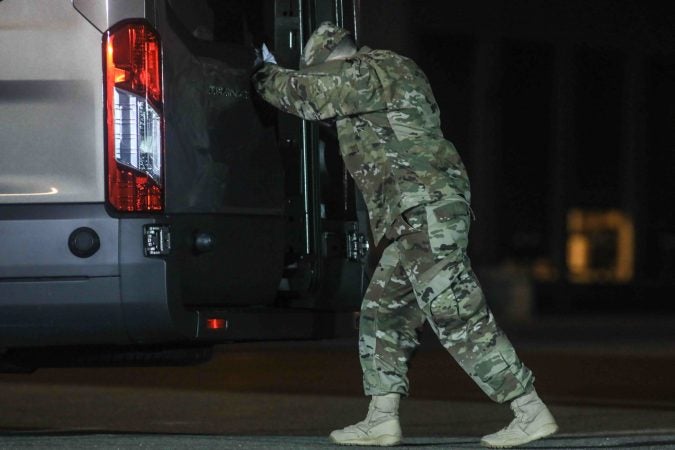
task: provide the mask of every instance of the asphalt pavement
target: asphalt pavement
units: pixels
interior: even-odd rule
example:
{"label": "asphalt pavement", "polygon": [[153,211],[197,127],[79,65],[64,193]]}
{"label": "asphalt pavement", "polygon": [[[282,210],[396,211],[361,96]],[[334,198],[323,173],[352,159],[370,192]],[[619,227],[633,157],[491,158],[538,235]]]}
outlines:
{"label": "asphalt pavement", "polygon": [[[122,368],[42,369],[32,374],[0,374],[0,448],[187,449],[252,448],[298,449],[335,448],[326,437],[331,430],[363,419],[368,401],[360,395],[360,371],[353,338],[338,341],[236,344],[219,347],[213,360],[200,366],[171,368]],[[614,340],[582,338],[578,335],[532,340],[524,328],[513,338],[520,355],[537,375],[537,389],[550,406],[559,423],[561,432],[552,438],[530,444],[528,448],[675,448],[675,345],[666,335],[639,340],[624,333]],[[412,395],[401,403],[401,419],[405,436],[403,448],[478,448],[479,437],[505,426],[511,418],[507,406],[491,404],[438,345],[427,336],[410,369]]]}
{"label": "asphalt pavement", "polygon": [[[54,436],[47,438],[23,437],[19,436],[3,440],[3,448],[11,449],[26,448],[112,449],[128,449],[138,448],[155,450],[178,449],[277,449],[281,450],[343,448],[329,444],[324,437],[249,436],[156,435],[142,434],[134,435],[92,434],[72,435]],[[607,436],[579,436],[560,434],[554,438],[524,447],[529,448],[549,449],[632,448],[675,448],[675,435],[669,434],[650,433],[649,435],[637,434],[622,434]],[[466,436],[445,438],[439,437],[413,438],[408,439],[396,449],[422,449],[483,448],[476,445],[475,437]],[[364,448],[354,446],[346,448]]]}

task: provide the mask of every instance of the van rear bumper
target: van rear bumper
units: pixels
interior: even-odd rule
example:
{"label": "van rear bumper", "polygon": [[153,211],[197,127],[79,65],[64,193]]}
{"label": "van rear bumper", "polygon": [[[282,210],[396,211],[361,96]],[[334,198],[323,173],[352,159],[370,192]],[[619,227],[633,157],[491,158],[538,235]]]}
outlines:
{"label": "van rear bumper", "polygon": [[[143,225],[162,221],[161,217],[114,218],[109,215],[103,204],[56,204],[52,205],[0,205],[0,347],[118,344],[168,342],[177,342],[193,339],[197,334],[197,313],[185,310],[177,296],[171,296],[166,261],[161,258],[148,258],[143,255]],[[100,249],[87,258],[77,257],[69,248],[69,238],[74,230],[83,227],[90,228],[99,236]]]}
{"label": "van rear bumper", "polygon": [[79,344],[128,343],[129,339],[125,329],[122,311],[120,307],[119,277],[62,277],[39,279],[0,279],[0,347],[28,347]]}
{"label": "van rear bumper", "polygon": [[[187,256],[177,251],[166,257],[148,257],[143,253],[144,226],[150,224],[168,225],[175,231],[181,231],[180,221],[168,216],[111,217],[103,204],[61,204],[57,205],[0,205],[0,348],[72,346],[182,344],[211,344],[232,341],[317,338],[332,333],[335,314],[321,314],[314,311],[240,305],[194,305],[182,297],[181,280],[185,266],[178,263]],[[83,227],[92,228],[100,238],[100,249],[90,257],[82,258],[74,255],[68,247],[69,236],[75,230]],[[186,237],[177,233],[171,236],[178,241]],[[214,329],[208,327],[215,319],[220,326]],[[224,268],[221,276],[232,277]]]}

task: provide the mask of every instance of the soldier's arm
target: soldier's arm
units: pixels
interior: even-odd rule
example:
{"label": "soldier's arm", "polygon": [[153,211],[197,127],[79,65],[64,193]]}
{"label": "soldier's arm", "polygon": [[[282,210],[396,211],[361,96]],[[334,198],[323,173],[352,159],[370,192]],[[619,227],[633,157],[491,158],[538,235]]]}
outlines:
{"label": "soldier's arm", "polygon": [[254,86],[263,99],[282,110],[308,120],[323,120],[385,109],[382,99],[382,91],[378,85],[378,80],[371,76],[369,69],[358,67],[346,61],[336,61],[298,71],[282,68],[273,64],[265,64],[253,77]]}

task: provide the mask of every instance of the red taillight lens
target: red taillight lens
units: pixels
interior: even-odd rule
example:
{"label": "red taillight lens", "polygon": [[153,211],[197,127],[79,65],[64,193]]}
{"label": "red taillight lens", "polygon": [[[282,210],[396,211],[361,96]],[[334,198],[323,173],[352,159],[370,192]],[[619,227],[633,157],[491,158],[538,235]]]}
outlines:
{"label": "red taillight lens", "polygon": [[117,210],[133,212],[162,211],[164,207],[163,170],[163,104],[161,70],[161,48],[158,33],[145,21],[126,21],[114,26],[104,34],[103,41],[105,88],[105,102],[107,193],[108,202]]}

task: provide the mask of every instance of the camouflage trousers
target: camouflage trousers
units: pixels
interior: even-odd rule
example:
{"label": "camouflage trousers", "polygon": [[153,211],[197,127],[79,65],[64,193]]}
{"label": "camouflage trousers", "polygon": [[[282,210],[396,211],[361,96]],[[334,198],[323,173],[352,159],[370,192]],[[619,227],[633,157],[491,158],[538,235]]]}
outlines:
{"label": "camouflage trousers", "polygon": [[359,348],[365,395],[382,395],[388,393],[408,394],[409,384],[407,377],[408,364],[413,352],[419,344],[418,333],[426,320],[444,347],[490,398],[499,403],[509,401],[529,391],[533,382],[533,374],[518,358],[511,343],[495,322],[466,253],[470,220],[468,205],[459,201],[443,201],[413,208],[403,213],[394,223],[387,234],[390,243],[384,251],[367,290],[361,307]]}

